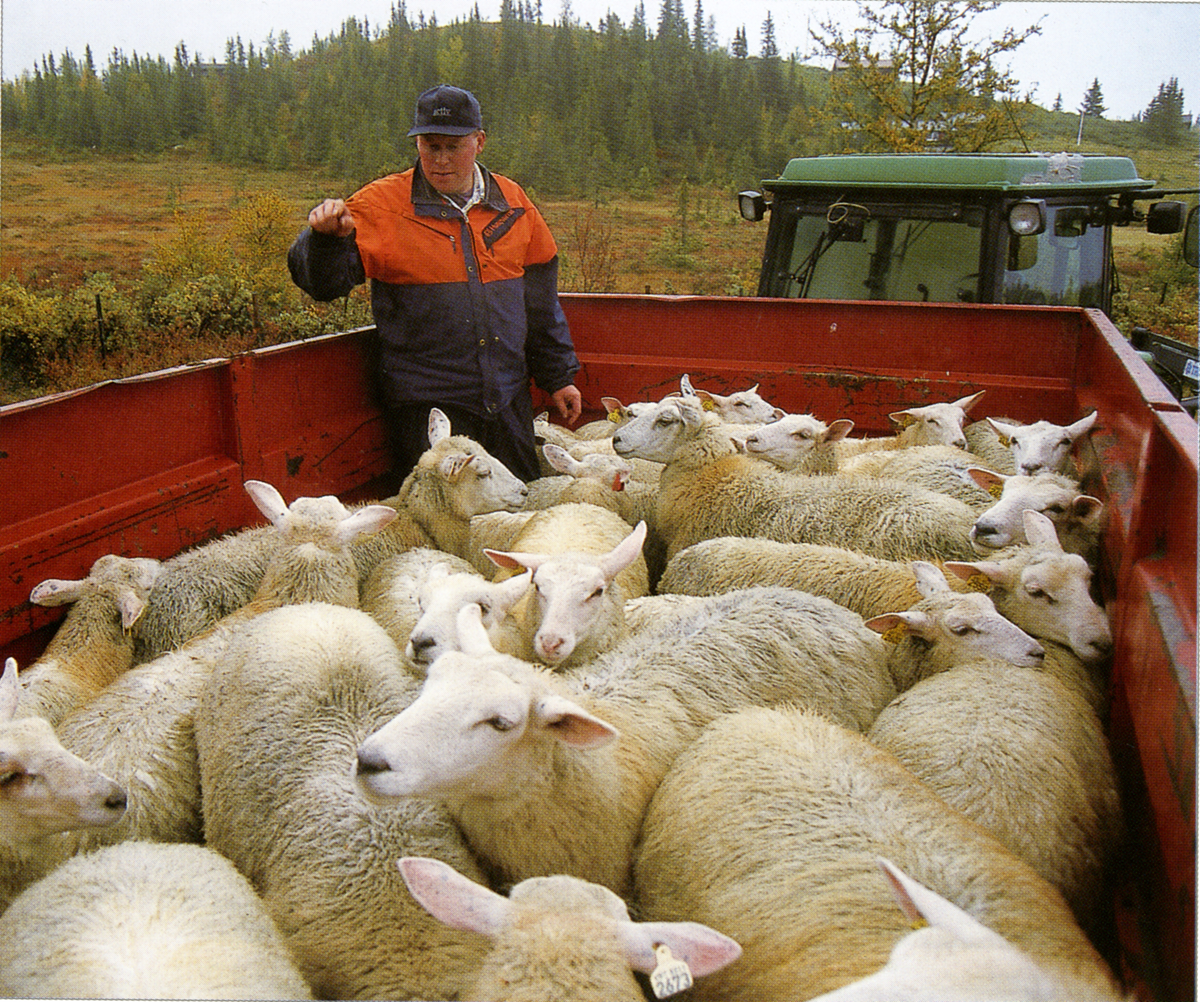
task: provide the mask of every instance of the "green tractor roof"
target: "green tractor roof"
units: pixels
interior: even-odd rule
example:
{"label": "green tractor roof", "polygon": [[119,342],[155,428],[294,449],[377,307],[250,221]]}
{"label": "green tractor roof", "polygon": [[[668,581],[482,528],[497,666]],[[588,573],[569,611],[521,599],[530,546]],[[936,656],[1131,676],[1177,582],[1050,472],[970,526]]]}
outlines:
{"label": "green tractor roof", "polygon": [[1152,189],[1155,182],[1140,178],[1131,159],[1122,157],[1061,153],[1055,154],[853,154],[797,158],[789,161],[781,177],[764,181],[764,188],[781,192],[793,187],[863,187],[938,190],[977,190],[1024,193],[1081,190],[1118,192]]}

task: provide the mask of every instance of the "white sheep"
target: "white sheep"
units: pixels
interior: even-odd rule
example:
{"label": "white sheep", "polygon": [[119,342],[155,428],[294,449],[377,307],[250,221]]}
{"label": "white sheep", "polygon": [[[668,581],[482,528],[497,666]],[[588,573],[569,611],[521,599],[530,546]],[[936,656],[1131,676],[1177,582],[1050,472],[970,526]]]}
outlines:
{"label": "white sheep", "polygon": [[562,447],[551,443],[545,443],[541,451],[550,465],[559,475],[539,478],[527,484],[529,492],[524,505],[524,510],[537,510],[558,502],[564,490],[576,480],[595,481],[612,492],[623,491],[632,478],[632,469],[629,462],[613,453],[603,452],[591,452],[578,459]]}
{"label": "white sheep", "polygon": [[733,940],[695,922],[649,923],[631,921],[625,902],[609,889],[565,875],[529,878],[514,886],[507,898],[465,877],[440,860],[409,856],[398,863],[411,894],[433,915],[451,927],[476,931],[494,942],[479,974],[459,997],[492,1002],[536,1002],[555,998],[575,1002],[644,1002],[645,997],[632,971],[654,974],[665,946],[666,956],[687,966],[683,985],[737,959],[742,950]]}
{"label": "white sheep", "polygon": [[[470,516],[484,512],[519,509],[525,498],[525,485],[475,442],[465,437],[451,435],[448,418],[434,407],[429,420],[430,447],[402,486],[400,494],[380,505],[393,508],[397,515],[382,531],[360,538],[352,546],[360,587],[374,567],[388,556],[416,546],[433,546],[453,552],[467,540]],[[186,642],[254,598],[279,539],[271,525],[243,530],[178,555],[166,562],[138,625],[135,662],[147,661]]]}
{"label": "white sheep", "polygon": [[377,798],[427,797],[445,802],[473,852],[498,880],[514,881],[549,873],[566,873],[626,893],[633,848],[645,806],[672,758],[694,738],[705,722],[742,705],[786,701],[815,706],[849,726],[864,729],[895,691],[887,674],[883,647],[856,615],[823,599],[787,589],[751,589],[702,601],[690,614],[671,617],[666,627],[633,638],[582,668],[561,675],[492,651],[476,609],[466,606],[459,617],[460,652],[448,652],[431,664],[420,696],[410,707],[364,741],[359,750],[359,778],[366,793]]}
{"label": "white sheep", "polygon": [[606,438],[610,437],[618,426],[653,404],[649,402],[635,400],[626,405],[618,398],[610,396],[601,396],[601,403],[606,412],[606,418],[596,421],[588,422],[573,429],[576,438],[583,440]]}
{"label": "white sheep", "polygon": [[[635,904],[642,917],[663,922],[688,918],[721,930],[742,944],[742,959],[696,983],[692,999],[808,999],[875,973],[911,926],[879,886],[875,860],[882,855],[1028,954],[1059,987],[1058,999],[1116,1000],[1117,981],[1075,920],[1060,892],[984,830],[945,803],[891,755],[811,709],[759,707],[724,715],[713,722],[679,755],[658,788],[646,816],[635,864]],[[988,998],[1007,998],[1008,982],[1000,982]]]}
{"label": "white sheep", "polygon": [[1042,668],[1045,658],[1045,648],[1013,623],[999,614],[990,598],[979,592],[958,593],[952,590],[942,570],[928,562],[914,561],[913,566],[922,600],[906,610],[878,615],[864,621],[866,626],[881,633],[891,645],[886,658],[897,692],[905,691],[921,680],[970,660],[989,657],[1024,668]]}
{"label": "white sheep", "polygon": [[839,419],[827,425],[811,414],[787,414],[772,422],[758,427],[743,439],[743,446],[747,454],[766,461],[785,471],[808,474],[834,473],[839,471],[839,458],[835,445],[846,437],[853,428],[853,422],[847,419]]}
{"label": "white sheep", "polygon": [[314,997],[292,960],[276,928],[250,884],[223,856],[203,846],[129,842],[70,860],[22,893],[5,913],[6,935],[0,939],[0,993],[7,997],[110,998],[309,999]]}
{"label": "white sheep", "polygon": [[395,862],[408,854],[440,858],[474,880],[484,880],[451,821],[434,806],[412,799],[380,809],[356,794],[356,748],[372,732],[405,708],[416,693],[417,681],[404,671],[398,651],[379,625],[362,612],[320,603],[272,610],[243,627],[211,674],[194,716],[202,785],[206,843],[230,859],[257,889],[314,993],[321,998],[395,998],[449,999],[478,966],[488,944],[482,936],[446,929],[410,897]]}
{"label": "white sheep", "polygon": [[996,1002],[999,990],[1009,1002],[1035,1002],[1064,997],[1065,985],[1052,973],[1042,970],[1033,959],[954,904],[914,880],[882,856],[878,861],[899,907],[914,930],[898,941],[881,970],[849,985],[817,996],[811,1002],[893,1002],[902,995],[909,1002]]}
{"label": "white sheep", "polygon": [[1073,476],[1076,472],[1072,463],[1072,449],[1092,429],[1097,419],[1097,412],[1093,412],[1067,425],[1060,425],[1043,420],[1027,424],[989,417],[984,419],[980,428],[971,429],[972,451],[978,447],[981,455],[995,456],[997,449],[988,442],[989,432],[996,440],[1001,450],[1006,450],[1010,460],[997,468],[998,472],[1028,476],[1043,472],[1054,472]]}
{"label": "white sheep", "polygon": [[720,394],[712,391],[693,388],[688,374],[684,374],[680,381],[681,396],[696,398],[705,411],[713,412],[725,423],[740,425],[761,425],[770,423],[784,416],[785,412],[759,396],[757,383],[748,389],[728,394]]}
{"label": "white sheep", "polygon": [[357,569],[350,551],[354,541],[391,523],[396,513],[386,505],[347,510],[336,498],[298,498],[288,507],[273,486],[250,480],[245,488],[268,519],[278,543],[263,573],[256,596],[199,638],[126,672],[88,703],[66,716],[57,729],[64,746],[108,772],[127,789],[128,809],[121,821],[101,831],[76,834],[76,851],[134,838],[176,842],[199,842],[203,837],[198,767],[192,717],[207,678],[232,636],[254,617],[280,605],[320,600],[358,606]]}
{"label": "white sheep", "polygon": [[[657,586],[660,594],[712,595],[757,585],[787,586],[827,597],[867,618],[911,606],[922,598],[912,562],[883,560],[841,548],[740,537],[719,537],[696,543],[673,556]],[[998,551],[994,559],[969,562],[950,561],[942,565],[951,586],[958,591],[978,590],[987,593],[1000,613],[1039,641],[1050,640],[1067,646],[1089,667],[1099,667],[1111,655],[1112,639],[1107,617],[1090,595],[1093,572],[1081,556],[1064,553],[1051,521],[1039,512],[1025,512],[1027,544]]]}
{"label": "white sheep", "polygon": [[984,461],[970,452],[954,446],[934,445],[930,446],[915,446],[907,449],[868,451],[844,460],[838,471],[844,474],[899,479],[926,489],[949,494],[978,510],[982,510],[994,503],[991,495],[971,477],[968,471],[973,467],[985,467]]}
{"label": "white sheep", "polygon": [[437,578],[456,573],[478,574],[469,562],[462,558],[431,547],[416,547],[389,557],[376,566],[360,589],[359,607],[378,622],[401,650],[409,641],[413,628],[422,614],[421,595],[432,576]]}
{"label": "white sheep", "polygon": [[883,449],[891,450],[926,445],[949,445],[966,448],[967,443],[963,430],[966,414],[982,396],[984,390],[952,401],[908,408],[891,413],[887,417],[897,429],[895,435],[857,439],[844,439],[837,444],[838,456],[843,460],[864,451]]}
{"label": "white sheep", "polygon": [[429,574],[416,595],[419,612],[403,648],[406,661],[419,677],[424,677],[431,663],[448,650],[458,649],[458,613],[465,605],[474,604],[480,608],[482,621],[496,650],[518,656],[531,654],[529,641],[521,636],[518,625],[508,618],[509,611],[527,595],[532,574],[527,572],[495,583],[471,568],[454,572],[435,567]]}
{"label": "white sheep", "polygon": [[1112,900],[1111,869],[1124,834],[1115,770],[1100,719],[1082,697],[1049,674],[991,660],[962,664],[917,683],[885,708],[867,733],[868,740],[894,755],[947,802],[988,830],[1062,892],[1080,924],[1091,933],[1101,929],[1105,899]]}
{"label": "white sheep", "polygon": [[612,441],[618,453],[667,462],[660,479],[656,526],[667,545],[667,559],[693,542],[718,536],[758,536],[782,541],[834,544],[889,559],[968,559],[975,554],[968,537],[976,512],[958,500],[893,480],[784,474],[759,461],[738,453],[726,427],[687,398],[671,398],[617,430]]}
{"label": "white sheep", "polygon": [[125,790],[94,766],[63,748],[49,722],[40,716],[18,717],[18,707],[22,697],[15,658],[9,657],[0,678],[0,912],[25,887],[48,872],[69,853],[62,834],[76,829],[109,826],[119,821],[126,808]]}
{"label": "white sheep", "polygon": [[161,568],[161,562],[146,558],[128,558],[109,553],[94,561],[86,577],[78,580],[45,579],[31,591],[30,602],[43,606],[72,605],[39,659],[22,673],[21,680],[24,692],[18,709],[19,714],[41,716],[54,725],[73,709],[86,702],[132,665],[134,653],[133,625],[141,615]]}
{"label": "white sheep", "polygon": [[1104,526],[1104,507],[1100,499],[1080,493],[1078,482],[1067,476],[1048,472],[1027,476],[1016,475],[1008,476],[973,468],[971,476],[994,495],[995,503],[977,517],[969,534],[976,551],[985,553],[1025,541],[1023,511],[1030,510],[1041,512],[1054,523],[1058,537],[1065,551],[1080,554],[1092,567],[1097,565]]}

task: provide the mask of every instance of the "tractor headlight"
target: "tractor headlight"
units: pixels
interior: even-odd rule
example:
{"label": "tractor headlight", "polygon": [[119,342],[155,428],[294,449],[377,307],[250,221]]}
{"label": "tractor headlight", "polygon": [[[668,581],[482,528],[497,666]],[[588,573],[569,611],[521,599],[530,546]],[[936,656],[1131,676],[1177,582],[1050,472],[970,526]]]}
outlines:
{"label": "tractor headlight", "polygon": [[1044,200],[1036,199],[1027,199],[1013,205],[1008,214],[1008,225],[1011,232],[1018,236],[1029,236],[1038,234],[1044,231],[1046,226],[1046,205]]}

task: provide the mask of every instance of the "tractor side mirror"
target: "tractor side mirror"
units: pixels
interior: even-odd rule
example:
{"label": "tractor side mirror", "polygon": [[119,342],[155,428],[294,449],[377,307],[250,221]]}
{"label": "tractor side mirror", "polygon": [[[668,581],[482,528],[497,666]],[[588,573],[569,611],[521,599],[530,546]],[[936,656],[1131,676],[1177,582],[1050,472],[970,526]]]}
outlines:
{"label": "tractor side mirror", "polygon": [[1193,206],[1189,211],[1184,229],[1183,242],[1183,255],[1185,262],[1193,268],[1200,267],[1200,255],[1198,255],[1198,227],[1200,227],[1200,217],[1198,217],[1198,206]]}
{"label": "tractor side mirror", "polygon": [[1187,208],[1185,203],[1178,201],[1159,201],[1151,204],[1147,212],[1146,221],[1146,228],[1148,233],[1161,234],[1168,234],[1177,233],[1184,229]]}

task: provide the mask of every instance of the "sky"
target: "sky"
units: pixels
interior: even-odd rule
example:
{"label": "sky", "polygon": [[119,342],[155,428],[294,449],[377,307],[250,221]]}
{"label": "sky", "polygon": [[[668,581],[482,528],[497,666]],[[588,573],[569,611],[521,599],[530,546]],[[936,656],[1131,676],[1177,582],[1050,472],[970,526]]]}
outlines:
{"label": "sky", "polygon": [[[1007,66],[1038,105],[1050,108],[1059,94],[1065,110],[1077,111],[1094,79],[1099,81],[1108,119],[1129,119],[1145,109],[1162,84],[1175,77],[1183,91],[1185,111],[1200,114],[1200,2],[1129,0],[1003,0],[997,10],[976,18],[980,38],[999,36],[1005,27],[1022,28],[1039,22],[1043,30],[1010,56]],[[236,36],[260,49],[269,36],[287,32],[294,52],[310,48],[313,37],[335,34],[345,17],[367,18],[372,24],[386,24],[393,0],[27,0],[0,0],[0,76],[11,81],[41,62],[42,56],[68,51],[80,58],[88,44],[100,69],[114,48],[132,54],[171,57],[181,40],[193,56],[222,61],[227,40]],[[714,18],[719,42],[727,47],[736,28],[745,27],[752,55],[759,52],[762,24],[770,11],[782,55],[798,52],[805,61],[826,65],[814,54],[807,28],[828,17],[849,25],[858,7],[852,0],[701,0],[704,13]],[[541,0],[545,21],[560,20],[566,2],[575,20],[596,26],[610,10],[628,25],[638,0]],[[466,16],[477,3],[484,21],[498,20],[500,0],[405,0],[409,19],[435,14],[441,25]],[[649,24],[656,24],[662,0],[643,0]],[[690,19],[695,0],[683,0]]]}

